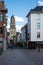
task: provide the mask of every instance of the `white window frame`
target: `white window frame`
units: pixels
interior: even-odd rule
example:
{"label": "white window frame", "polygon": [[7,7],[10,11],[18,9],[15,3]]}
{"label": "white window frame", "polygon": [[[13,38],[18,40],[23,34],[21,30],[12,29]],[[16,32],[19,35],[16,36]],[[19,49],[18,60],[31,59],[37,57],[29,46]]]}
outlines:
{"label": "white window frame", "polygon": [[38,22],[37,25],[37,29],[40,29],[40,22]]}
{"label": "white window frame", "polygon": [[38,12],[36,15],[36,19],[39,20],[40,20],[40,14]]}

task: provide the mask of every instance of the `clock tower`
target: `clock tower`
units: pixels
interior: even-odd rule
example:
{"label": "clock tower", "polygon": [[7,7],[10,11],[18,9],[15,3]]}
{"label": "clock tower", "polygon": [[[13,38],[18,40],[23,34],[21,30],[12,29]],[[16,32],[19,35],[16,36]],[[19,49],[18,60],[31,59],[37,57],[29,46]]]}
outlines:
{"label": "clock tower", "polygon": [[16,28],[15,19],[13,15],[12,14],[10,21],[11,19],[10,26],[10,39],[14,41],[15,44],[16,40]]}

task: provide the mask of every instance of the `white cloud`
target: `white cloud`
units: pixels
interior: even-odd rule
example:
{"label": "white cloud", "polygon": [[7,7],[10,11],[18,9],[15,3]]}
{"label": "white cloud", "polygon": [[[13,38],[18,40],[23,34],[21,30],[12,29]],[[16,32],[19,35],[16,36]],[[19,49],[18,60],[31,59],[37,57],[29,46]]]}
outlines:
{"label": "white cloud", "polygon": [[[17,32],[21,32],[21,27],[23,26],[16,25],[16,30]],[[6,27],[9,31],[10,30],[10,26],[9,25]]]}
{"label": "white cloud", "polygon": [[10,27],[10,25],[6,25],[8,26],[5,28],[9,29]]}
{"label": "white cloud", "polygon": [[21,32],[21,27],[23,26],[16,25],[16,30],[17,32]]}
{"label": "white cloud", "polygon": [[10,27],[10,18],[8,18],[7,23],[7,27],[5,28],[9,29]]}
{"label": "white cloud", "polygon": [[[16,23],[19,22],[24,22],[24,19],[22,17],[14,16],[15,18]],[[21,32],[21,30],[22,24],[21,26],[17,25],[16,26],[16,30],[17,32]],[[9,29],[10,27],[10,18],[8,18],[7,23],[7,27],[5,28]]]}
{"label": "white cloud", "polygon": [[24,19],[21,17],[15,16],[15,21],[18,22],[24,22]]}
{"label": "white cloud", "polygon": [[8,18],[8,21],[10,21],[10,18]]}
{"label": "white cloud", "polygon": [[38,1],[38,5],[43,5],[43,1]]}

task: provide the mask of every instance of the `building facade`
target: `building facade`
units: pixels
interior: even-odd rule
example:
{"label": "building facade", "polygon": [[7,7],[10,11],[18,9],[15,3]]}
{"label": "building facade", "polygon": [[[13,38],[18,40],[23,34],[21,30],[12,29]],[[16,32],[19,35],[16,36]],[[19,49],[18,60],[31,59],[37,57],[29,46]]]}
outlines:
{"label": "building facade", "polygon": [[28,38],[29,38],[28,41],[34,43],[30,45],[32,47],[33,45],[33,48],[36,44],[41,46],[42,48],[43,44],[43,6],[37,6],[33,9],[31,9],[27,16],[28,22],[28,35],[29,33]]}
{"label": "building facade", "polygon": [[4,49],[5,51],[6,49],[6,23],[7,25],[6,21],[7,22],[6,18],[7,8],[6,9],[5,4],[3,0],[0,0],[0,47]]}
{"label": "building facade", "polygon": [[28,26],[27,23],[21,28],[21,40],[25,42],[26,42],[28,38],[27,29]]}
{"label": "building facade", "polygon": [[17,38],[17,42],[21,42],[21,33],[18,33]]}
{"label": "building facade", "polygon": [[10,21],[11,19],[10,26],[10,39],[14,41],[15,44],[16,42],[16,28],[15,19],[13,15],[12,14]]}

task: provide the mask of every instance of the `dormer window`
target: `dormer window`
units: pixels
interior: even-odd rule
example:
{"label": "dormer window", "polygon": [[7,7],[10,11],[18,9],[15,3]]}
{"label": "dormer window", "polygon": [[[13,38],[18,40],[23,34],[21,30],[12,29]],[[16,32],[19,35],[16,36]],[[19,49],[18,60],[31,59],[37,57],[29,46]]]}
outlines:
{"label": "dormer window", "polygon": [[4,15],[0,14],[0,21],[3,21],[3,16]]}

